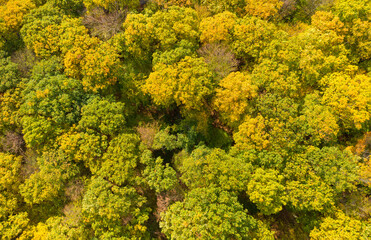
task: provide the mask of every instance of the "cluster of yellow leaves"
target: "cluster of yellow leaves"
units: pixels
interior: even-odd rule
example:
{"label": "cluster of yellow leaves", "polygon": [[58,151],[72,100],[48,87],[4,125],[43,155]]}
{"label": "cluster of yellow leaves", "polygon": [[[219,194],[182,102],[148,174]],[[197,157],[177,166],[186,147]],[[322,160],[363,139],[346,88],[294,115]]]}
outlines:
{"label": "cluster of yellow leaves", "polygon": [[213,16],[202,19],[200,26],[200,30],[201,34],[200,39],[202,43],[215,43],[224,41],[228,43],[232,41],[232,36],[231,36],[233,28],[236,23],[237,16],[233,13],[226,11],[221,13],[220,13]]}
{"label": "cluster of yellow leaves", "polygon": [[90,10],[96,7],[104,8],[104,9],[108,10],[112,10],[122,8],[134,8],[139,6],[140,5],[140,1],[138,0],[83,0],[83,2],[87,9]]}
{"label": "cluster of yellow leaves", "polygon": [[255,149],[260,150],[265,149],[269,146],[270,142],[270,136],[266,129],[266,121],[263,116],[259,115],[255,118],[248,116],[246,116],[243,123],[238,127],[238,132],[234,133],[233,138],[235,142],[235,147],[242,150]]}
{"label": "cluster of yellow leaves", "polygon": [[157,5],[162,6],[166,8],[170,6],[176,5],[177,6],[188,7],[192,6],[192,1],[190,0],[154,0],[154,1]]}
{"label": "cluster of yellow leaves", "polygon": [[275,15],[278,11],[283,5],[283,1],[279,0],[245,0],[246,4],[245,8],[246,12],[250,15],[259,17],[263,19],[267,19]]}
{"label": "cluster of yellow leaves", "polygon": [[268,22],[255,17],[250,17],[246,16],[245,18],[239,19],[238,24],[235,25],[233,31],[233,36],[234,40],[232,43],[232,48],[238,56],[250,58],[258,58],[263,49],[268,46],[269,42],[274,39],[274,35],[278,32],[274,24]]}
{"label": "cluster of yellow leaves", "polygon": [[336,213],[335,218],[329,217],[324,218],[318,229],[316,226],[311,232],[310,235],[311,239],[316,240],[339,239],[339,235],[342,237],[340,239],[348,240],[355,239],[367,239],[371,236],[364,236],[368,233],[362,234],[365,229],[365,225],[360,221],[347,216],[342,212],[340,211]]}
{"label": "cluster of yellow leaves", "polygon": [[248,111],[249,101],[257,96],[258,87],[252,83],[249,75],[245,73],[239,72],[234,72],[229,74],[226,78],[222,79],[219,84],[220,87],[216,89],[216,93],[214,103],[217,109],[229,123],[240,121],[242,115]]}
{"label": "cluster of yellow leaves", "polygon": [[34,3],[30,0],[9,0],[5,5],[1,6],[0,7],[0,21],[0,32],[5,32],[3,33],[8,34],[11,32],[16,32],[20,29],[24,15],[28,13],[31,9],[35,8],[35,7]]}
{"label": "cluster of yellow leaves", "polygon": [[312,16],[311,21],[311,26],[314,27],[323,32],[329,31],[333,31],[337,33],[338,35],[342,35],[346,33],[347,29],[345,28],[344,23],[340,21],[339,17],[330,12],[320,11],[318,11]]}
{"label": "cluster of yellow leaves", "polygon": [[323,94],[322,103],[330,107],[339,118],[346,128],[354,126],[358,129],[361,129],[363,123],[370,119],[371,99],[371,78],[366,75],[357,75],[353,77],[343,73],[336,73],[338,74],[333,74],[325,78],[321,81],[326,87]]}
{"label": "cluster of yellow leaves", "polygon": [[20,118],[18,111],[19,108],[21,103],[21,89],[17,88],[15,88],[7,91],[0,96],[0,129],[6,127],[10,125],[14,125],[19,124]]}
{"label": "cluster of yellow leaves", "polygon": [[111,45],[107,43],[102,43],[98,38],[85,38],[83,44],[77,44],[70,50],[66,54],[64,60],[65,72],[67,75],[81,80],[83,85],[86,90],[90,90],[96,92],[99,90],[104,89],[111,85],[115,84],[117,79],[115,75],[115,71],[119,61],[118,55],[115,48]]}
{"label": "cluster of yellow leaves", "polygon": [[188,56],[176,63],[171,65],[160,64],[155,67],[155,71],[151,73],[143,87],[143,91],[150,94],[157,105],[163,105],[167,107],[174,103],[175,103],[179,106],[183,106],[185,110],[201,110],[204,104],[204,98],[212,93],[212,86],[211,73],[203,59],[204,58],[193,58]]}
{"label": "cluster of yellow leaves", "polygon": [[152,23],[150,23],[145,15],[141,14],[129,14],[126,19],[123,25],[125,31],[123,35],[124,37],[124,43],[127,47],[127,51],[132,55],[136,57],[141,59],[145,59],[150,53],[152,47],[153,27]]}
{"label": "cluster of yellow leaves", "polygon": [[108,147],[108,142],[107,137],[103,135],[99,136],[94,134],[90,134],[82,132],[69,132],[59,137],[57,140],[60,146],[60,149],[72,159],[77,162],[83,162],[85,166],[90,167],[93,172],[95,172],[100,168],[100,164],[97,164],[97,161],[101,159],[103,155],[104,150]]}

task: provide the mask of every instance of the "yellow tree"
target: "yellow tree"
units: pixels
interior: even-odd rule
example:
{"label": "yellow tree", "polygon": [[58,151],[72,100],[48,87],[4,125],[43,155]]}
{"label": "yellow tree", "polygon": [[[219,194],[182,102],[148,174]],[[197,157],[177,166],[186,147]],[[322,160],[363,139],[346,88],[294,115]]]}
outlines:
{"label": "yellow tree", "polygon": [[130,13],[126,18],[123,25],[124,31],[123,36],[123,40],[126,50],[133,58],[146,59],[152,54],[153,48],[153,24],[149,21],[149,17],[142,14],[138,14]]}
{"label": "yellow tree", "polygon": [[362,124],[370,119],[371,99],[371,79],[369,76],[360,74],[353,76],[343,73],[334,73],[322,79],[321,83],[324,87],[322,103],[330,107],[339,119],[341,124],[347,129],[355,127],[357,129],[362,129]]}
{"label": "yellow tree", "polygon": [[159,64],[154,67],[154,71],[150,74],[143,87],[143,92],[150,94],[156,104],[168,107],[173,104],[180,106],[186,111],[193,110],[200,110],[204,107],[205,98],[211,94],[213,89],[213,85],[210,72],[203,58],[194,58],[186,56],[186,57],[178,62],[171,65]]}
{"label": "yellow tree", "polygon": [[248,14],[254,16],[259,17],[263,19],[268,19],[274,16],[283,5],[283,1],[279,0],[245,0],[246,4],[245,9],[247,13]]}
{"label": "yellow tree", "polygon": [[214,103],[217,111],[219,111],[227,122],[231,124],[240,121],[242,116],[249,111],[249,107],[250,105],[249,101],[257,96],[258,87],[252,83],[249,75],[245,73],[239,72],[232,72],[225,78],[220,81],[219,86],[216,90],[216,93]]}
{"label": "yellow tree", "polygon": [[255,149],[260,150],[269,148],[270,142],[270,136],[266,129],[267,125],[267,120],[263,116],[259,115],[255,118],[248,116],[246,116],[242,124],[238,127],[238,131],[234,133],[233,138],[236,144],[236,148],[242,150]]}
{"label": "yellow tree", "polygon": [[238,24],[234,25],[233,32],[233,37],[232,48],[237,55],[237,56],[242,57],[253,59],[258,59],[263,49],[267,47],[270,41],[274,39],[277,32],[275,25],[259,18],[246,16],[243,19],[239,19]]}
{"label": "yellow tree", "polygon": [[202,19],[200,26],[200,30],[201,34],[200,39],[202,43],[211,43],[226,42],[228,43],[232,41],[232,36],[231,36],[233,28],[236,23],[237,16],[233,13],[226,11],[221,13],[220,13],[213,16]]}
{"label": "yellow tree", "polygon": [[66,74],[81,80],[85,90],[89,90],[96,92],[99,90],[103,90],[116,83],[117,79],[116,75],[118,70],[120,60],[115,48],[107,42],[101,42],[95,38],[85,38],[85,44],[75,46],[67,52],[64,60],[65,70]]}

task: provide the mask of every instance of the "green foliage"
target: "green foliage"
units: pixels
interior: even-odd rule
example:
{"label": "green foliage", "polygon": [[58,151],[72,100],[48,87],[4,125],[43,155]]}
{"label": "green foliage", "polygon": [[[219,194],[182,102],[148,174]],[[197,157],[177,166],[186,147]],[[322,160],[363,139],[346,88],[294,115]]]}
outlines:
{"label": "green foliage", "polygon": [[25,202],[31,205],[35,204],[39,204],[45,201],[55,201],[63,189],[63,185],[67,182],[66,181],[74,176],[78,173],[78,169],[76,165],[68,161],[67,157],[63,153],[59,152],[45,152],[42,156],[37,159],[39,170],[30,176],[20,187],[20,192],[24,198]]}
{"label": "green foliage", "polygon": [[252,170],[252,166],[248,163],[244,162],[242,158],[235,158],[228,155],[225,151],[216,148],[211,150],[204,147],[199,147],[192,152],[191,156],[183,160],[181,164],[180,170],[182,174],[181,180],[191,189],[202,187],[206,188],[211,185],[227,191],[241,191],[246,190],[246,186],[251,176]]}
{"label": "green foliage", "polygon": [[20,112],[22,115],[22,122],[24,137],[27,145],[34,147],[41,147],[47,141],[56,137],[66,128],[76,123],[80,117],[80,106],[83,100],[80,82],[76,80],[67,77],[63,75],[47,76],[41,79],[32,79],[27,85],[23,93],[23,102],[20,108]]}
{"label": "green foliage", "polygon": [[262,213],[266,215],[273,214],[279,212],[286,203],[287,202],[287,198],[284,185],[283,184],[284,177],[281,174],[280,176],[278,171],[274,170],[266,170],[260,168],[256,169],[249,182],[247,186],[247,193],[251,201],[256,204],[258,208]]}
{"label": "green foliage", "polygon": [[122,134],[112,140],[106,152],[103,156],[101,167],[96,170],[98,175],[108,180],[113,183],[121,186],[126,183],[131,182],[135,179],[137,163],[138,163],[140,154],[139,145],[140,140],[138,136],[131,134]]}
{"label": "green foliage", "polygon": [[18,72],[17,64],[11,62],[10,57],[6,57],[4,52],[0,52],[0,92],[2,93],[9,89],[14,88],[15,88],[20,81],[19,70]]}
{"label": "green foliage", "polygon": [[168,163],[164,164],[162,159],[160,157],[153,159],[150,151],[145,151],[142,155],[140,161],[141,163],[146,165],[145,169],[144,169],[142,174],[149,186],[153,189],[158,193],[159,193],[173,189],[176,184],[178,180],[177,179],[176,172]]}
{"label": "green foliage", "polygon": [[100,239],[125,238],[134,237],[139,238],[143,238],[147,237],[146,228],[144,225],[148,218],[148,209],[144,205],[146,201],[145,197],[138,195],[133,187],[126,186],[124,187],[118,187],[100,177],[93,177],[90,184],[88,186],[82,202],[82,212],[85,224],[92,229],[92,237],[96,237]]}
{"label": "green foliage", "polygon": [[253,239],[257,226],[257,221],[247,214],[241,204],[237,202],[237,197],[212,185],[210,185],[205,188],[197,188],[189,192],[186,196],[183,202],[177,202],[171,205],[167,212],[163,216],[163,220],[159,223],[163,231],[169,238],[178,239],[208,239],[212,238],[225,239]]}
{"label": "green foliage", "polygon": [[367,0],[134,0],[0,0],[0,239],[40,240],[47,239],[269,239],[371,239],[369,203],[371,173],[370,169],[371,49],[371,6]]}
{"label": "green foliage", "polygon": [[109,136],[113,136],[118,134],[123,129],[126,122],[125,116],[126,112],[124,103],[118,102],[114,102],[101,98],[97,97],[88,101],[81,109],[81,118],[79,122],[77,127],[80,131],[84,131],[88,133],[98,133]]}
{"label": "green foliage", "polygon": [[33,10],[27,15],[25,17],[23,21],[23,26],[20,32],[23,40],[27,48],[32,49],[37,56],[43,56],[47,57],[58,52],[57,42],[59,41],[59,36],[54,32],[58,31],[57,24],[61,23],[63,17],[59,9],[53,7],[49,4],[46,4],[41,7],[37,8]]}

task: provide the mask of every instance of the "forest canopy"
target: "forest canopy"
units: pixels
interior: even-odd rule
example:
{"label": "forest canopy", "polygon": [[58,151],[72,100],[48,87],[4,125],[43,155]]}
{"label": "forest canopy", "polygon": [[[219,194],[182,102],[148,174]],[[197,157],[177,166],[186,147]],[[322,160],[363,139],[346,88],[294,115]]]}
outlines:
{"label": "forest canopy", "polygon": [[365,240],[371,238],[371,0],[48,0],[0,0],[0,239],[8,240],[173,239],[288,239]]}

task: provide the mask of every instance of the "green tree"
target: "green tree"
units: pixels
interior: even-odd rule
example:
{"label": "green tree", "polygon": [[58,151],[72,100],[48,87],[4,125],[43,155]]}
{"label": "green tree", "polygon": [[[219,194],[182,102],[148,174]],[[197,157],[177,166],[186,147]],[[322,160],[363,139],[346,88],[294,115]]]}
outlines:
{"label": "green tree", "polygon": [[114,136],[118,134],[124,128],[126,121],[126,111],[124,103],[111,101],[110,100],[98,97],[96,97],[89,100],[81,109],[81,118],[78,123],[77,127],[80,131],[84,131],[89,133],[92,132],[100,133],[107,136]]}
{"label": "green tree", "polygon": [[20,74],[18,70],[17,64],[16,64],[12,62],[11,61],[10,57],[6,57],[4,52],[0,52],[0,92],[3,93],[7,90],[13,88],[15,88],[20,81]]}
{"label": "green tree", "polygon": [[266,215],[273,214],[279,212],[286,203],[288,199],[287,198],[284,183],[284,176],[280,175],[278,171],[269,169],[270,170],[265,170],[261,168],[256,169],[249,182],[247,186],[247,193],[251,201],[256,204],[258,208],[262,213]]}
{"label": "green tree", "polygon": [[147,229],[144,225],[148,218],[148,213],[149,209],[145,206],[146,198],[139,195],[134,188],[129,186],[119,187],[107,181],[100,177],[93,177],[90,184],[88,186],[82,202],[82,214],[87,228],[92,230],[92,237],[96,237],[100,239],[125,238],[144,238],[149,237],[148,234]]}
{"label": "green tree", "polygon": [[64,185],[67,181],[76,175],[79,171],[78,167],[73,163],[69,161],[65,155],[61,152],[44,152],[42,156],[37,159],[37,162],[39,167],[39,171],[32,174],[20,187],[20,191],[26,203],[32,206],[34,204],[39,204],[48,201],[57,201],[56,198],[60,196],[62,192]]}
{"label": "green tree", "polygon": [[46,76],[41,79],[32,79],[27,85],[23,93],[24,95],[22,104],[20,108],[20,112],[22,115],[22,124],[24,136],[27,145],[33,147],[41,147],[47,141],[56,137],[69,127],[77,123],[80,117],[80,107],[83,100],[81,84],[76,80],[67,77],[63,75],[57,75],[55,76]]}
{"label": "green tree", "polygon": [[122,185],[130,183],[134,183],[137,171],[136,170],[138,164],[140,153],[139,145],[140,141],[139,137],[133,134],[122,134],[110,141],[109,146],[106,152],[103,156],[102,163],[100,168],[96,167],[97,168],[96,173],[100,176],[115,184],[122,186]]}
{"label": "green tree", "polygon": [[155,159],[152,156],[151,152],[148,150],[143,152],[140,161],[141,163],[147,165],[142,172],[143,177],[150,187],[156,191],[156,193],[159,193],[173,189],[176,185],[178,181],[176,172],[167,162],[165,165],[163,159],[159,157]]}
{"label": "green tree", "polygon": [[235,158],[229,155],[224,151],[220,149],[208,149],[205,147],[199,147],[194,150],[190,156],[184,159],[181,163],[180,171],[182,174],[181,180],[191,189],[202,187],[206,188],[211,185],[213,185],[221,189],[228,191],[244,191],[252,173],[252,168],[251,164],[244,162],[242,158]]}
{"label": "green tree", "polygon": [[160,226],[167,237],[174,239],[210,239],[214,238],[223,239],[253,239],[257,229],[257,221],[247,214],[246,210],[244,210],[241,204],[237,201],[237,197],[232,194],[212,185],[210,185],[205,188],[197,188],[190,191],[185,197],[184,201],[172,204],[162,217],[162,221],[160,222]]}

